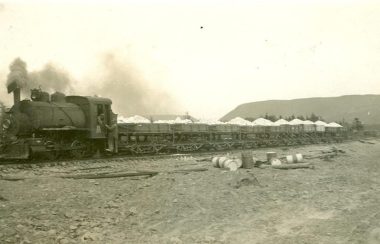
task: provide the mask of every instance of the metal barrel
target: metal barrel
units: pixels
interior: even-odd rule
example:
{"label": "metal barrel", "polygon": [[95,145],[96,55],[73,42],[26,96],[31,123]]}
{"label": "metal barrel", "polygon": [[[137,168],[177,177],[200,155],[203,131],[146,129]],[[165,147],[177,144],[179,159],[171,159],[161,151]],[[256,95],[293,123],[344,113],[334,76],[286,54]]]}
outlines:
{"label": "metal barrel", "polygon": [[237,158],[233,160],[236,162],[238,168],[241,168],[242,166],[242,159]]}
{"label": "metal barrel", "polygon": [[241,154],[242,162],[242,168],[249,169],[253,168],[254,167],[254,163],[255,163],[253,159],[253,156],[251,152],[244,152]]}
{"label": "metal barrel", "polygon": [[303,161],[303,155],[301,154],[296,154],[292,155],[287,155],[286,157],[287,163],[299,163]]}
{"label": "metal barrel", "polygon": [[224,168],[224,165],[225,161],[229,160],[228,159],[227,157],[220,157],[218,161],[218,167],[220,168]]}
{"label": "metal barrel", "polygon": [[228,159],[224,162],[223,167],[224,168],[229,169],[231,171],[236,171],[238,169],[237,164],[235,161],[236,160],[230,159]]}
{"label": "metal barrel", "polygon": [[266,153],[267,159],[267,160],[270,164],[272,160],[273,159],[277,159],[277,153],[275,152],[268,152]]}
{"label": "metal barrel", "polygon": [[218,165],[219,157],[213,157],[212,160],[211,160],[214,167],[218,167]]}
{"label": "metal barrel", "polygon": [[212,160],[211,160],[214,167],[225,168],[231,170],[229,171],[234,171],[241,167],[242,165],[242,160],[238,158],[231,158],[233,159],[226,157],[213,157]]}

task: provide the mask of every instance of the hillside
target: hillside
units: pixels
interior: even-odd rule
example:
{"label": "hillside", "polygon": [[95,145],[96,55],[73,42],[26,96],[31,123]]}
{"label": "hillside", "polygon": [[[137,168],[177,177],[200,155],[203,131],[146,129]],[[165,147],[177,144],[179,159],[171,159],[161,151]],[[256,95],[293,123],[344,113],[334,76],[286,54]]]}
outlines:
{"label": "hillside", "polygon": [[281,115],[285,117],[293,115],[297,116],[300,115],[309,115],[312,113],[322,116],[326,121],[340,121],[344,119],[350,123],[357,116],[364,124],[380,124],[380,95],[345,95],[347,96],[333,97],[308,98],[289,100],[271,100],[242,104],[221,118],[222,121],[227,121],[233,118],[238,117],[246,118],[251,117],[256,118],[264,116],[265,114],[278,116]]}

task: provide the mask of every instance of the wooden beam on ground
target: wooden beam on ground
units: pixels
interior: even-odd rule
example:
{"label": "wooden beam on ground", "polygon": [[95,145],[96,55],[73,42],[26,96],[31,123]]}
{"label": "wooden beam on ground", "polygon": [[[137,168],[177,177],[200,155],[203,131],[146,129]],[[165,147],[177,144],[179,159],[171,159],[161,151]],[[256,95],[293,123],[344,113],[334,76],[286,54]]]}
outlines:
{"label": "wooden beam on ground", "polygon": [[17,181],[24,180],[27,178],[16,177],[12,177],[0,176],[0,180],[13,181]]}
{"label": "wooden beam on ground", "polygon": [[184,173],[195,172],[200,172],[209,170],[206,168],[194,168],[192,169],[181,169],[170,171],[168,172],[171,173]]}
{"label": "wooden beam on ground", "polygon": [[61,178],[80,179],[92,179],[111,178],[129,177],[140,176],[153,176],[158,174],[159,172],[150,171],[152,172],[145,171],[147,172],[133,172],[115,173],[111,173],[91,174],[80,174],[70,175],[58,176]]}
{"label": "wooden beam on ground", "polygon": [[294,164],[290,164],[272,165],[260,165],[259,169],[260,168],[268,168],[281,169],[288,170],[286,169],[291,169],[308,168],[312,169],[315,167],[312,164],[308,163],[298,163]]}

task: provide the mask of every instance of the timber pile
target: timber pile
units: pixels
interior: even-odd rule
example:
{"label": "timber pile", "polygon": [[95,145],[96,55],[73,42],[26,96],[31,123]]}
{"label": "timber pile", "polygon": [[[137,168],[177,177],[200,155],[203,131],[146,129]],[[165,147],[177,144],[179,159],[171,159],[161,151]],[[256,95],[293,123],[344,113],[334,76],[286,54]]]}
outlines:
{"label": "timber pile", "polygon": [[317,158],[325,160],[329,160],[337,156],[341,153],[347,153],[343,150],[339,149],[335,147],[332,147],[332,148],[328,150],[323,150],[319,152],[321,153],[314,155],[309,155],[305,156],[305,159],[313,159]]}

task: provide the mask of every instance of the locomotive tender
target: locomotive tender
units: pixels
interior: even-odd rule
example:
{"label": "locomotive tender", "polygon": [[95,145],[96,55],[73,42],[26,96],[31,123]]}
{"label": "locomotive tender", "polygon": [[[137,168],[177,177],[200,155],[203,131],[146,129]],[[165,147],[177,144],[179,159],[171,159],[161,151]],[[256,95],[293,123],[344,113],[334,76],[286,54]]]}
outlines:
{"label": "locomotive tender", "polygon": [[[15,103],[2,119],[2,137],[0,141],[0,159],[29,159],[40,155],[52,159],[60,155],[70,155],[75,158],[81,158],[92,154],[98,151],[104,151],[109,147],[107,138],[112,132],[107,129],[112,123],[113,113],[111,107],[112,101],[106,98],[83,96],[66,96],[61,93],[55,93],[51,95],[38,89],[32,89],[31,94],[31,100],[27,99],[20,101],[19,88],[8,88],[8,92],[14,91]],[[323,131],[317,130],[315,126],[297,125],[265,126],[244,126],[228,124],[219,124],[211,125],[198,123],[180,124],[156,123],[118,123],[116,132],[117,148],[114,152],[139,154],[175,151],[176,152],[184,152],[202,150],[220,150],[238,148],[253,148],[263,146],[271,146],[305,144],[335,141],[340,141],[346,136],[343,128],[327,128]]]}

